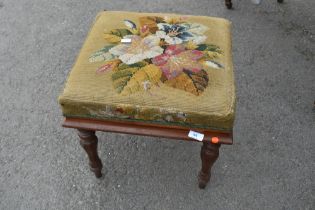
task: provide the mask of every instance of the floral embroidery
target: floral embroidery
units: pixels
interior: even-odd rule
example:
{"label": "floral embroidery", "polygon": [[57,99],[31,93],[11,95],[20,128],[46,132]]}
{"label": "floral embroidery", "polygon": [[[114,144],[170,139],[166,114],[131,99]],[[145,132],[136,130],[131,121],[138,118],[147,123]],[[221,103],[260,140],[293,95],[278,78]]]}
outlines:
{"label": "floral embroidery", "polygon": [[92,54],[89,58],[89,62],[94,62],[107,61],[115,58],[116,57],[112,54],[108,52],[114,45],[109,45],[107,46],[106,46],[98,51]]}
{"label": "floral embroidery", "polygon": [[[159,88],[162,83],[167,86],[188,92],[198,96],[207,88],[209,80],[207,70],[225,68],[218,61],[223,52],[216,45],[204,43],[208,37],[203,34],[209,29],[205,26],[198,23],[190,23],[186,17],[163,17],[144,16],[139,18],[139,25],[130,20],[122,20],[127,28],[118,29],[114,29],[104,34],[104,39],[110,43],[89,57],[89,62],[105,62],[95,71],[98,73],[113,72],[112,75],[113,86],[118,93],[123,95],[127,95],[135,93],[139,91],[150,91],[154,86]],[[121,43],[121,39],[130,39],[131,43]]]}
{"label": "floral embroidery", "polygon": [[96,72],[99,73],[103,73],[107,71],[112,70],[118,66],[118,65],[122,62],[118,59],[114,60],[111,60],[106,62],[103,66],[99,67]]}
{"label": "floral embroidery", "polygon": [[184,42],[192,41],[196,44],[200,44],[206,40],[206,36],[202,34],[207,30],[207,27],[200,24],[196,24],[196,23],[192,24],[186,23],[178,24],[174,24],[160,23],[156,25],[159,27],[159,31],[156,32],[156,36],[163,39],[169,44],[181,44]]}
{"label": "floral embroidery", "polygon": [[159,66],[165,76],[169,79],[175,78],[177,76],[185,69],[192,72],[198,72],[202,69],[202,65],[198,62],[199,59],[203,57],[203,53],[201,51],[195,50],[185,50],[185,48],[181,45],[171,45],[166,49],[164,54],[158,56],[152,59],[153,64]]}
{"label": "floral embroidery", "polygon": [[119,59],[123,62],[127,64],[133,64],[141,61],[148,58],[152,58],[159,55],[163,53],[164,49],[159,46],[160,40],[160,39],[155,36],[151,35],[146,37],[142,39],[140,36],[134,35],[126,35],[128,36],[124,36],[124,38],[130,38],[131,40],[131,44],[120,44],[110,49],[109,52],[113,54],[114,55],[119,56]]}

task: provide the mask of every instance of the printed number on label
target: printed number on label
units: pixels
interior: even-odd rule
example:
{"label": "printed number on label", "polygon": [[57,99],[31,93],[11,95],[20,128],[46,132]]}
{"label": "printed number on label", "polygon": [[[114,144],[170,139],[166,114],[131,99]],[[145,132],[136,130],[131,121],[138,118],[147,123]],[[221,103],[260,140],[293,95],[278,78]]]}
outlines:
{"label": "printed number on label", "polygon": [[199,141],[202,141],[204,137],[204,134],[193,131],[190,131],[188,135],[188,137],[192,138]]}

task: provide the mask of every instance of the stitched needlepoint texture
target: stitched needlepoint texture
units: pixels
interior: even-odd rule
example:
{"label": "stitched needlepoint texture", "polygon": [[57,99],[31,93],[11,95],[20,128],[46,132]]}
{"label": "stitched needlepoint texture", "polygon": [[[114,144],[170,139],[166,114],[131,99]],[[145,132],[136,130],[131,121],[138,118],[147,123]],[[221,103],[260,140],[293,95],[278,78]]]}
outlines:
{"label": "stitched needlepoint texture", "polygon": [[235,105],[235,91],[231,47],[231,23],[225,19],[212,17],[153,13],[143,13],[112,11],[105,11],[98,14],[85,42],[69,75],[64,90],[58,99],[65,117],[74,117],[110,120],[137,121],[155,124],[174,125],[224,131],[231,131],[233,126]]}

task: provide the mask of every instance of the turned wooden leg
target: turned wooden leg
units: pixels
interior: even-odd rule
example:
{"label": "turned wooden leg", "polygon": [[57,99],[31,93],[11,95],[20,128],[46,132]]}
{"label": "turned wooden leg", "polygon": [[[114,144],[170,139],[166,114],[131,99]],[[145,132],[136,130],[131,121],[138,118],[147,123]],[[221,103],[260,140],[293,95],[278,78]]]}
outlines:
{"label": "turned wooden leg", "polygon": [[232,0],[225,0],[225,4],[228,9],[232,9]]}
{"label": "turned wooden leg", "polygon": [[211,168],[214,163],[217,159],[219,155],[219,150],[220,144],[215,144],[208,142],[203,142],[203,146],[202,146],[200,155],[201,157],[202,163],[202,167],[198,177],[199,184],[199,188],[203,189],[204,188],[205,188],[210,179],[211,175]]}
{"label": "turned wooden leg", "polygon": [[78,129],[78,134],[80,138],[80,143],[82,147],[83,147],[87,154],[89,159],[89,162],[90,170],[93,171],[96,177],[99,178],[102,176],[101,169],[102,171],[102,163],[99,157],[97,152],[97,148],[98,140],[96,134],[95,136],[95,131],[84,130]]}

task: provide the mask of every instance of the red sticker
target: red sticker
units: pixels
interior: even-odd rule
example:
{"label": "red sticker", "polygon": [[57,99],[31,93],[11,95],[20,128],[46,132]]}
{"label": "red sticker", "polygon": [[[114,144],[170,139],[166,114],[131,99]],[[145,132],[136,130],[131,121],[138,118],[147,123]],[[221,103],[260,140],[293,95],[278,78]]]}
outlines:
{"label": "red sticker", "polygon": [[214,143],[218,143],[219,142],[219,138],[217,137],[212,137],[211,142]]}

